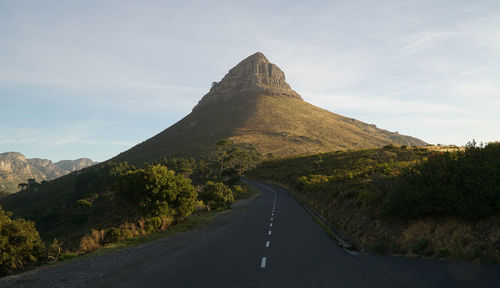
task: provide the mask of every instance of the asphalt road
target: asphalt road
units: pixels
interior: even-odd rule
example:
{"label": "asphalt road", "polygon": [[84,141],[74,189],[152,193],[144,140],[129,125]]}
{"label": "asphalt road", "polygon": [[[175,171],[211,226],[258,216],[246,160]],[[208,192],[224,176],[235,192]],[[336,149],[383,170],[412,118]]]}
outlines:
{"label": "asphalt road", "polygon": [[118,283],[111,285],[115,287],[388,287],[500,287],[500,266],[442,262],[367,255],[353,255],[338,247],[289,194],[281,188],[267,184],[248,181],[262,192],[262,196],[254,199],[240,215],[229,224],[211,234],[205,239],[178,251],[167,258],[151,261],[149,266],[140,271],[136,271]]}

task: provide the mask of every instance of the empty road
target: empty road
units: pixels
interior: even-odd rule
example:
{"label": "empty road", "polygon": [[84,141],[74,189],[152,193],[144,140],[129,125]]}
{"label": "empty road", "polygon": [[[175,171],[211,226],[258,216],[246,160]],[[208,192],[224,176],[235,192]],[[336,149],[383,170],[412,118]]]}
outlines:
{"label": "empty road", "polygon": [[360,255],[354,256],[340,248],[329,238],[325,232],[284,189],[269,184],[247,181],[262,192],[262,196],[253,200],[246,210],[229,224],[210,235],[205,239],[177,252],[166,259],[159,259],[145,270],[135,273],[120,283],[116,283],[118,287],[388,287],[500,287],[500,267],[496,265],[480,265],[404,259],[380,256]]}
{"label": "empty road", "polygon": [[192,287],[201,288],[218,287],[401,287],[482,287],[500,288],[500,265],[483,265],[467,263],[445,262],[372,255],[353,255],[338,247],[321,228],[284,189],[269,184],[247,181],[263,192],[260,197],[235,203],[233,209],[220,214],[215,221],[202,227],[151,242],[101,255],[88,257],[43,267],[24,273],[0,279],[0,287],[41,288],[64,287]]}

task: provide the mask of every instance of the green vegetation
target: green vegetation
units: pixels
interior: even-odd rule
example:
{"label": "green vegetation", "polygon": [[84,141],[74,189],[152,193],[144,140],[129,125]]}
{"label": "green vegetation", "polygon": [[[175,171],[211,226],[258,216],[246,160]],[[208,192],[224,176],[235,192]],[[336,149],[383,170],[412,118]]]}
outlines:
{"label": "green vegetation", "polygon": [[[248,158],[236,159],[244,151],[231,142],[227,141],[223,158],[224,164],[220,165],[221,157],[210,161],[179,158],[166,158],[153,163],[145,163],[142,168],[137,168],[125,162],[106,162],[71,174],[52,181],[28,185],[25,190],[2,199],[2,205],[12,211],[16,217],[22,217],[29,220],[16,219],[14,223],[28,223],[32,229],[28,231],[37,237],[41,248],[40,255],[26,254],[28,250],[17,254],[9,252],[11,262],[20,263],[15,269],[4,263],[0,264],[0,269],[6,269],[4,273],[11,273],[22,270],[24,266],[72,258],[78,255],[88,253],[102,247],[126,242],[137,237],[143,238],[152,233],[175,231],[176,227],[194,227],[193,219],[202,218],[230,207],[234,200],[252,196],[249,188],[239,180],[239,175],[254,164],[248,163]],[[17,249],[13,244],[6,242],[8,246]],[[253,155],[248,150],[245,155]],[[41,238],[35,228],[35,222]]]}
{"label": "green vegetation", "polygon": [[309,200],[307,202],[316,201],[323,202],[323,200],[331,201],[336,198],[347,199],[355,199],[358,205],[373,205],[380,204],[384,199],[394,177],[400,174],[402,170],[429,156],[431,152],[423,148],[400,148],[390,145],[382,149],[344,151],[338,151],[330,153],[294,158],[273,160],[261,163],[257,168],[249,172],[250,176],[273,180],[291,185]]}
{"label": "green vegetation", "polygon": [[381,149],[329,153],[312,156],[277,160],[264,162],[249,174],[290,184],[304,195],[313,200],[325,197],[335,198],[340,197],[356,199],[357,205],[381,207],[385,215],[397,218],[414,218],[430,216],[459,216],[469,219],[479,219],[500,213],[500,143],[491,143],[483,147],[471,143],[463,151],[445,152],[432,152],[423,148],[399,148],[391,145]]}
{"label": "green vegetation", "polygon": [[216,183],[212,181],[208,181],[204,186],[202,191],[199,194],[199,199],[206,203],[209,207],[213,209],[230,206],[234,201],[234,197],[231,189],[222,183],[218,182]]}
{"label": "green vegetation", "polygon": [[265,161],[249,172],[249,176],[280,183],[288,186],[295,197],[318,212],[343,233],[366,249],[379,253],[416,254],[428,257],[483,261],[498,261],[500,254],[498,247],[499,230],[484,228],[498,226],[500,210],[500,143],[491,143],[483,147],[473,142],[463,149],[448,147],[436,147],[422,148],[388,145],[381,149],[341,151],[302,157]]}
{"label": "green vegetation", "polygon": [[197,196],[195,188],[191,184],[191,180],[180,175],[159,164],[154,165],[146,165],[143,169],[130,170],[120,175],[117,186],[118,195],[130,204],[131,206],[136,208],[136,213],[140,216],[174,218],[182,220],[189,216],[194,210]]}
{"label": "green vegetation", "polygon": [[25,266],[38,264],[45,253],[45,247],[33,222],[22,219],[11,219],[11,213],[5,211],[0,208],[0,277],[16,271],[21,271]]}
{"label": "green vegetation", "polygon": [[395,217],[412,218],[428,216],[441,216],[445,215],[458,216],[468,219],[479,219],[500,213],[500,143],[489,143],[485,147],[477,146],[475,142],[471,142],[464,151],[440,153],[432,154],[428,159],[404,170],[402,174],[395,180],[395,184],[389,195],[388,200],[384,208],[387,214]]}

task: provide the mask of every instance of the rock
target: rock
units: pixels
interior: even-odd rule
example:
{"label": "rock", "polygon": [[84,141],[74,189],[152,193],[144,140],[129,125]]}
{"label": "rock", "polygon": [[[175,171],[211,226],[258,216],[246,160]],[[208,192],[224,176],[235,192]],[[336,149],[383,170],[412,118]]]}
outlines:
{"label": "rock", "polygon": [[256,94],[262,94],[274,96],[287,97],[302,99],[298,93],[291,89],[290,85],[286,82],[284,72],[277,66],[269,62],[267,58],[262,53],[257,52],[242,61],[228,72],[220,82],[214,82],[210,90],[199,102],[193,109],[194,110],[202,106],[215,100],[224,99],[228,99],[234,97],[249,97]]}
{"label": "rock", "polygon": [[28,159],[27,160],[23,154],[16,152],[8,152],[4,153],[0,153],[0,191],[8,192],[12,193],[20,190],[17,186],[20,183],[26,183],[28,179],[33,178],[39,182],[44,180],[48,181],[65,175],[74,171],[82,169],[95,164],[92,160],[85,158],[74,160],[64,160],[54,163],[49,160],[36,158]]}

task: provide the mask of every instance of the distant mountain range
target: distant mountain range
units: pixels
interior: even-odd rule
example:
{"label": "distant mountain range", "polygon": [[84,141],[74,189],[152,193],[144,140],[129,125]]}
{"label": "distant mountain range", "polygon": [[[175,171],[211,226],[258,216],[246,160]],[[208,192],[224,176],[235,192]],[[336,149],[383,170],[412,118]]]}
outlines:
{"label": "distant mountain range", "polygon": [[381,129],[372,124],[368,124],[355,119],[339,115],[307,103],[302,98],[285,80],[284,72],[277,66],[273,64],[261,53],[257,52],[243,60],[228,72],[220,82],[214,82],[210,90],[193,109],[191,113],[170,127],[153,137],[118,155],[111,160],[118,161],[125,160],[136,165],[141,165],[146,161],[152,161],[167,157],[198,157],[213,155],[218,141],[222,139],[229,139],[238,144],[254,149],[262,154],[271,154],[281,157],[309,154],[339,150],[370,148],[380,147],[390,144],[420,146],[428,144],[422,140]]}
{"label": "distant mountain range", "polygon": [[48,181],[63,176],[67,174],[90,166],[96,164],[91,159],[85,158],[74,160],[64,160],[53,163],[51,160],[35,158],[27,159],[23,154],[16,152],[8,152],[6,153],[0,153],[0,191],[12,193],[19,191],[18,184],[21,183],[26,183],[30,179],[35,179],[38,183],[44,180]]}

